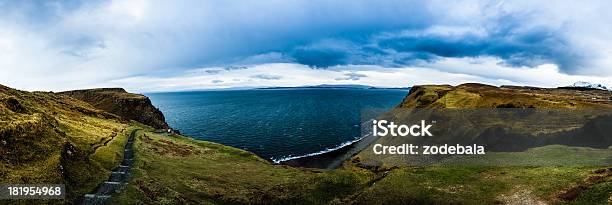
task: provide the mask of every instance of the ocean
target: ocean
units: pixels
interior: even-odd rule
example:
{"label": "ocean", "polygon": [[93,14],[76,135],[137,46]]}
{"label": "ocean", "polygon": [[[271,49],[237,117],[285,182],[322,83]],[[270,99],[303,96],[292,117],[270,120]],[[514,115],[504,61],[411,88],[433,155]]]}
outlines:
{"label": "ocean", "polygon": [[283,161],[322,154],[335,150],[353,143],[360,139],[360,114],[362,109],[389,109],[398,105],[409,90],[386,89],[327,88],[289,88],[285,89],[261,89],[152,93],[144,94],[151,98],[153,104],[163,112],[169,125],[178,130],[184,135],[199,139],[231,146],[250,151],[265,159],[278,163]]}

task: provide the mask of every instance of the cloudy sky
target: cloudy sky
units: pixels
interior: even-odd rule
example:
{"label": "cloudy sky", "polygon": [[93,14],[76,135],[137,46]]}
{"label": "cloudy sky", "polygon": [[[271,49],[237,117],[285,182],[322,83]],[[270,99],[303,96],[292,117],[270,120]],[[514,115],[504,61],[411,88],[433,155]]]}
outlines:
{"label": "cloudy sky", "polygon": [[115,1],[0,1],[0,84],[26,90],[63,90],[98,87],[123,87],[135,92],[329,84],[361,84],[385,87],[402,87],[418,84],[458,84],[466,82],[479,82],[497,85],[510,84],[556,87],[582,80],[612,86],[612,11],[611,1],[478,1],[409,1],[350,0],[343,1],[301,0],[163,1],[119,0]]}

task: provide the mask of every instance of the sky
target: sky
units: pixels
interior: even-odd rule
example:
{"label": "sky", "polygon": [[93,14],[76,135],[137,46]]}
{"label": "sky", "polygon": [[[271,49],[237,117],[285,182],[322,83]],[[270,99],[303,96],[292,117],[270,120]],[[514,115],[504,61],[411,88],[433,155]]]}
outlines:
{"label": "sky", "polygon": [[149,1],[139,0],[0,1],[0,84],[24,90],[58,91],[99,87],[123,87],[132,92],[147,92],[331,84],[359,84],[383,87],[406,87],[419,84],[457,84],[475,82],[497,85],[523,85],[547,87],[566,86],[579,80],[612,86],[612,11],[612,1],[496,1],[476,0],[472,1],[360,0],[333,1],[313,0],[203,0]]}

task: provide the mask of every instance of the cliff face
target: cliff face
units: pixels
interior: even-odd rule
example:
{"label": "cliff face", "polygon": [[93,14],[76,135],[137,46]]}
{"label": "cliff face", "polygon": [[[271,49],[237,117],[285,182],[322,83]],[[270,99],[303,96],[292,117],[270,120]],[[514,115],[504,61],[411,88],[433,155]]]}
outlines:
{"label": "cliff face", "polygon": [[156,128],[168,128],[164,115],[160,110],[153,106],[149,98],[143,95],[130,93],[121,88],[102,88],[98,89],[77,90],[62,92],[60,94],[66,95],[89,103],[99,109],[115,114],[124,118],[137,121]]}

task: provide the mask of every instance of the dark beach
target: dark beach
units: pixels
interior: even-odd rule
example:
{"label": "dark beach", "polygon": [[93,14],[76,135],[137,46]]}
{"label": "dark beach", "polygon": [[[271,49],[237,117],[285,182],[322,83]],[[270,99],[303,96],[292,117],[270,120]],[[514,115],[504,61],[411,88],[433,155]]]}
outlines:
{"label": "dark beach", "polygon": [[313,156],[299,158],[281,162],[280,164],[299,167],[315,168],[324,169],[334,169],[339,167],[346,161],[350,159],[350,158],[369,146],[371,143],[375,142],[378,138],[371,135],[368,135],[360,140],[354,143],[333,151]]}

